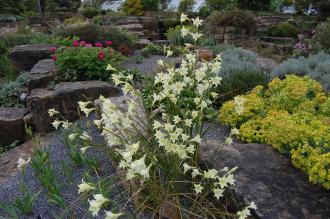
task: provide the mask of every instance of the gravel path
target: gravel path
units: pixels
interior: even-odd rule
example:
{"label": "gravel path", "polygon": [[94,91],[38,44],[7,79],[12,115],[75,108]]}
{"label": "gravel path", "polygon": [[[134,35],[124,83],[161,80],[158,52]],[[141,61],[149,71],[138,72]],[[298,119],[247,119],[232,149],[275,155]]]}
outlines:
{"label": "gravel path", "polygon": [[[50,152],[50,159],[56,173],[58,182],[60,182],[61,193],[63,198],[65,199],[67,203],[75,203],[73,208],[74,210],[74,218],[83,219],[92,217],[86,210],[88,208],[88,204],[87,200],[82,201],[78,199],[78,189],[77,184],[80,184],[86,170],[86,167],[74,168],[72,184],[69,182],[63,173],[61,162],[65,162],[71,166],[73,165],[68,153],[69,149],[64,144],[61,131],[57,131],[53,138],[52,138],[49,146]],[[42,190],[34,206],[34,214],[28,217],[23,215],[19,215],[19,219],[28,218],[30,219],[35,218],[49,219],[54,218],[69,218],[69,215],[63,215],[66,212],[61,208],[53,204],[48,203],[48,199],[47,194],[43,187],[35,177],[33,169],[28,165],[26,169],[26,174],[24,175],[20,173],[11,178],[7,182],[0,184],[0,203],[12,203],[17,197],[21,197],[22,194],[19,190],[20,182],[23,182],[34,195],[36,193]],[[86,156],[92,156],[100,160],[102,176],[103,177],[109,176],[115,172],[114,168],[110,164],[106,155],[98,150],[101,150],[92,148],[86,152]],[[91,130],[94,142],[100,143],[104,142],[98,131],[94,127]],[[121,188],[119,185],[114,185],[115,188],[110,195],[110,199],[118,195]],[[0,210],[0,217],[9,218],[4,211]],[[104,218],[104,212],[102,209],[99,213],[99,217],[93,217],[95,218]],[[96,176],[95,175],[91,177],[96,180]],[[132,218],[128,216],[124,218]]]}

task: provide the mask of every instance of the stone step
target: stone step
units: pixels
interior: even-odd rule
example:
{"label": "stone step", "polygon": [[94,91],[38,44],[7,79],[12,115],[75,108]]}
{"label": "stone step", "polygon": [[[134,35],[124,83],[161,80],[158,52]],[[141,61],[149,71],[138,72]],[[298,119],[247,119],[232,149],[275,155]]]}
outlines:
{"label": "stone step", "polygon": [[148,39],[139,39],[137,43],[136,44],[137,49],[143,49],[144,48],[152,42]]}
{"label": "stone step", "polygon": [[274,37],[264,36],[260,36],[260,39],[267,42],[278,43],[287,44],[291,44],[295,43],[295,39],[294,38],[284,37]]}
{"label": "stone step", "polygon": [[221,130],[214,134],[214,137],[210,136],[206,139],[207,143],[202,146],[202,157],[215,168],[219,170],[225,167],[233,168],[238,167],[234,175],[235,181],[234,189],[235,194],[248,204],[253,200],[258,207],[255,218],[267,219],[272,218],[291,219],[295,218],[316,219],[322,219],[329,218],[330,212],[330,190],[326,190],[317,185],[313,185],[308,182],[308,177],[301,171],[293,167],[289,158],[281,154],[270,145],[254,144],[242,144],[234,143],[230,145],[224,145],[217,139]]}
{"label": "stone step", "polygon": [[29,90],[35,89],[38,88],[46,88],[48,85],[50,81],[54,79],[58,71],[57,70],[54,61],[51,59],[45,59],[40,61],[36,64],[34,66],[28,74],[28,86]]}
{"label": "stone step", "polygon": [[24,141],[25,139],[25,129],[23,119],[26,114],[28,114],[28,110],[24,108],[12,107],[7,108],[3,107],[0,107],[0,147],[2,147],[10,144],[17,140],[20,141]]}
{"label": "stone step", "polygon": [[130,33],[135,35],[140,38],[144,38],[145,34],[142,30],[142,32],[140,31],[127,31]]}
{"label": "stone step", "polygon": [[10,57],[14,66],[17,71],[30,71],[37,62],[44,59],[49,59],[53,53],[51,50],[52,47],[57,47],[53,45],[41,44],[35,44],[33,45],[23,45],[17,46],[12,49],[10,53]]}
{"label": "stone step", "polygon": [[141,24],[127,24],[125,25],[121,25],[117,26],[128,31],[143,31],[144,29],[143,25]]}
{"label": "stone step", "polygon": [[37,132],[41,133],[45,133],[49,132],[53,130],[52,124],[53,120],[48,114],[48,110],[55,107],[55,110],[59,111],[66,120],[71,121],[75,120],[79,118],[78,114],[78,101],[82,101],[93,100],[97,99],[101,95],[105,96],[103,97],[119,96],[122,92],[117,88],[105,82],[99,81],[81,81],[79,82],[61,82],[55,86],[54,90],[46,89],[34,89],[28,97],[27,101],[27,105],[29,110],[33,115],[33,122],[36,128]]}

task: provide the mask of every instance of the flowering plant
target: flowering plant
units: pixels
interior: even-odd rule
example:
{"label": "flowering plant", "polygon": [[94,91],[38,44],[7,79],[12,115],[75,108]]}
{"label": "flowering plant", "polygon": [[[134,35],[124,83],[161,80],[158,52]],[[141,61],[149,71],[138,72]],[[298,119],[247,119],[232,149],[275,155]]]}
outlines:
{"label": "flowering plant", "polygon": [[[161,60],[157,61],[161,68],[161,72],[156,75],[154,81],[157,88],[152,95],[152,110],[144,106],[145,101],[140,91],[134,87],[133,75],[125,75],[115,69],[112,65],[108,65],[107,69],[116,72],[111,76],[115,84],[122,87],[125,102],[101,97],[98,101],[101,111],[100,119],[91,121],[100,129],[107,143],[106,151],[114,154],[118,161],[118,166],[122,171],[123,181],[128,181],[131,196],[129,200],[135,200],[138,212],[151,211],[161,217],[166,215],[166,209],[171,208],[175,213],[177,217],[185,218],[200,217],[221,217],[225,215],[242,219],[250,215],[250,209],[257,209],[253,202],[241,211],[233,212],[223,208],[217,203],[225,194],[225,189],[234,184],[233,173],[237,167],[219,170],[200,167],[200,148],[205,130],[204,123],[208,108],[217,94],[211,92],[212,87],[217,86],[221,80],[217,74],[221,67],[221,57],[217,56],[212,62],[198,61],[196,51],[190,50],[191,45],[186,45],[188,52],[184,57],[179,69]],[[79,192],[94,192],[94,200],[90,201],[90,210],[94,216],[111,200],[104,197],[101,191],[96,191],[92,183],[84,181],[79,186]],[[185,15],[181,14],[181,23],[192,21],[197,30],[192,33],[184,33],[193,35],[196,43],[200,35],[197,31],[201,24],[199,18],[191,20]],[[91,107],[93,102],[79,102],[80,110],[88,116],[97,107]],[[91,137],[84,133],[80,138],[84,137],[85,145],[93,145]],[[71,124],[61,121],[55,121],[54,126],[67,128]],[[121,212],[116,214],[109,211],[105,214],[120,216]],[[167,56],[171,56],[173,51],[167,50]],[[238,134],[234,128],[230,136]],[[57,114],[54,110],[50,110],[51,115]],[[232,139],[228,136],[227,143],[231,143]],[[75,132],[69,135],[78,136]],[[120,173],[113,176],[118,177]]]}
{"label": "flowering plant", "polygon": [[71,47],[62,47],[58,48],[52,58],[55,62],[56,65],[59,70],[58,78],[62,81],[70,81],[93,80],[110,80],[111,72],[107,71],[106,68],[107,64],[109,63],[119,69],[120,64],[126,59],[121,54],[115,51],[110,47],[112,41],[107,41],[107,46],[104,48],[102,44],[100,43],[91,44],[83,41],[74,40]]}

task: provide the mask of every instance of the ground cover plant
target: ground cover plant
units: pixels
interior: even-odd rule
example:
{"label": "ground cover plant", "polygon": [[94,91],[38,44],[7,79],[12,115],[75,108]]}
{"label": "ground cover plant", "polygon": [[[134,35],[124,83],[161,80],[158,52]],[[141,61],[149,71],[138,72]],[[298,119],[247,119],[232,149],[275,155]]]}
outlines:
{"label": "ground cover plant", "polygon": [[[216,217],[245,218],[251,214],[250,209],[257,209],[253,201],[241,211],[239,206],[235,206],[235,211],[217,204],[217,200],[222,200],[226,195],[226,188],[234,184],[233,174],[236,168],[231,169],[225,168],[219,171],[208,167],[201,167],[200,147],[202,139],[206,131],[203,127],[208,109],[217,95],[211,88],[218,85],[221,80],[217,73],[221,67],[221,60],[220,55],[210,62],[198,62],[196,51],[190,50],[185,54],[180,67],[175,69],[173,65],[162,60],[157,61],[163,70],[155,76],[152,97],[152,108],[144,107],[145,100],[140,90],[136,89],[132,75],[122,73],[109,64],[107,69],[113,71],[112,78],[115,84],[122,87],[125,97],[126,104],[116,104],[110,99],[102,97],[98,100],[100,105],[100,119],[90,120],[101,130],[107,144],[105,153],[110,154],[121,171],[107,178],[99,178],[95,181],[85,177],[79,186],[79,193],[90,199],[88,211],[94,216],[101,214],[101,209],[106,209],[104,218],[116,218],[127,213],[122,211],[127,203],[120,203],[115,199],[110,199],[106,191],[99,185],[106,184],[112,178],[125,182],[130,199],[134,201],[138,215],[145,212],[157,217],[162,215],[163,208],[173,208],[175,213],[180,218],[201,217]],[[75,125],[62,120],[56,109],[50,109],[48,113],[56,119],[53,123],[55,128],[62,127],[68,131],[68,141],[72,142],[73,147],[77,147],[77,152],[83,154],[93,146],[93,139],[88,132],[75,129]],[[91,101],[79,102],[80,111],[87,116],[92,112],[97,110]],[[199,18],[190,20],[184,13],[180,18],[183,24],[190,22],[198,29],[201,25]],[[195,44],[200,36],[198,32],[189,32],[185,34],[199,35],[195,39]],[[235,128],[226,141],[231,142],[231,137],[237,133]],[[171,56],[172,52],[168,50],[166,55]]]}
{"label": "ground cover plant", "polygon": [[283,62],[272,71],[272,77],[276,77],[280,76],[283,77],[288,74],[294,74],[302,76],[302,75],[306,75],[316,80],[323,85],[324,88],[328,90],[330,89],[330,55],[323,52],[321,52],[314,55],[311,55],[307,57],[290,58]]}
{"label": "ground cover plant", "polygon": [[125,59],[123,55],[115,51],[111,48],[112,42],[110,40],[106,42],[106,46],[105,49],[101,43],[90,44],[83,41],[74,40],[71,47],[62,47],[56,50],[54,55],[52,57],[59,71],[58,80],[63,81],[70,81],[93,80],[102,80],[109,81],[111,76],[111,71],[106,70],[108,63],[118,69]]}
{"label": "ground cover plant", "polygon": [[270,144],[280,152],[291,156],[293,165],[298,168],[304,171],[308,174],[310,182],[322,184],[323,188],[330,189],[329,152],[330,134],[329,113],[329,106],[330,100],[320,84],[306,76],[302,77],[291,75],[287,75],[286,79],[282,81],[276,78],[269,83],[267,88],[262,86],[258,86],[246,94],[235,97],[235,99],[227,102],[221,107],[219,118],[222,123],[234,127],[239,128],[239,138],[244,141]]}

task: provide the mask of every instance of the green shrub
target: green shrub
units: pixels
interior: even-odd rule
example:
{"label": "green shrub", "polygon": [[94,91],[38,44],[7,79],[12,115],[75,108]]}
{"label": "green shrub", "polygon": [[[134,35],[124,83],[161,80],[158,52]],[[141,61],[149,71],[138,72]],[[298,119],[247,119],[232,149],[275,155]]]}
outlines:
{"label": "green shrub", "polygon": [[135,15],[139,16],[143,14],[143,8],[141,0],[125,0],[122,6],[122,10],[128,14],[129,15]]}
{"label": "green shrub", "polygon": [[0,14],[0,23],[15,22],[22,20],[22,17],[18,16],[19,15],[5,14]]}
{"label": "green shrub", "polygon": [[317,50],[321,50],[325,51],[330,52],[330,20],[326,21],[328,22],[321,23],[317,26],[316,30],[316,34],[314,39],[315,49]]}
{"label": "green shrub", "polygon": [[182,13],[191,13],[193,11],[194,3],[195,5],[195,0],[181,0],[179,4],[178,11]]}
{"label": "green shrub", "polygon": [[83,40],[87,42],[92,43],[109,40],[113,41],[113,47],[116,48],[120,45],[123,44],[127,45],[129,48],[133,48],[135,39],[134,36],[132,36],[115,27],[108,27],[104,28],[97,24],[91,23],[83,23],[85,24],[63,27],[56,31],[55,35],[63,38],[77,36],[81,40]]}
{"label": "green shrub", "polygon": [[283,62],[271,72],[272,77],[276,77],[283,76],[287,74],[295,74],[300,76],[307,75],[322,84],[325,89],[330,90],[330,55],[322,52],[315,55],[311,55],[308,57],[290,58]]}
{"label": "green shrub", "polygon": [[322,0],[318,2],[316,6],[318,10],[321,17],[325,18],[330,17],[330,2],[327,0]]}
{"label": "green shrub", "polygon": [[241,9],[245,10],[260,11],[269,11],[271,6],[271,0],[238,0],[238,7]]}
{"label": "green shrub", "polygon": [[285,80],[275,79],[268,84],[268,90],[262,86],[258,86],[250,92],[244,95],[239,96],[240,100],[236,99],[224,103],[220,110],[219,118],[222,123],[239,128],[240,133],[239,135],[240,139],[249,142],[263,143],[272,145],[282,153],[291,155],[293,164],[307,173],[311,182],[322,184],[325,188],[330,189],[329,168],[329,159],[330,127],[328,113],[326,109],[329,104],[329,99],[319,83],[307,77],[301,77],[289,75]]}
{"label": "green shrub", "polygon": [[285,37],[291,37],[296,38],[299,32],[299,29],[295,26],[294,25],[287,22],[283,23],[282,23],[269,27],[266,32],[268,36]]}
{"label": "green shrub", "polygon": [[11,64],[11,62],[9,58],[9,54],[8,50],[3,41],[0,40],[0,78],[4,77],[8,77],[9,74],[10,76],[13,71]]}
{"label": "green shrub", "polygon": [[100,9],[94,6],[89,5],[85,5],[82,10],[81,12],[84,17],[91,19],[95,16],[99,15],[100,13]]}
{"label": "green shrub", "polygon": [[189,35],[184,37],[181,35],[181,26],[178,26],[174,28],[170,28],[165,35],[166,35],[167,38],[171,45],[182,46],[186,44],[184,43],[194,43],[194,42],[193,38]]}
{"label": "green shrub", "polygon": [[160,4],[159,0],[141,0],[143,11],[158,11],[159,9],[159,2]]}
{"label": "green shrub", "polygon": [[231,10],[237,7],[237,0],[206,0],[206,8],[207,6],[210,11],[218,10],[216,11],[227,10]]}
{"label": "green shrub", "polygon": [[5,83],[1,85],[0,92],[0,106],[5,107],[22,106],[22,105],[19,100],[20,100],[20,95],[24,90],[25,92],[24,85],[26,84],[27,80],[27,73],[21,73],[15,81],[10,81]]}
{"label": "green shrub", "polygon": [[[164,47],[162,46],[151,43],[152,44],[148,44],[146,47],[142,49],[142,54],[143,56],[148,57],[150,55],[163,55],[165,54],[164,49]],[[173,56],[179,56],[182,52],[180,47],[176,46],[170,46],[169,49],[173,52]]]}
{"label": "green shrub", "polygon": [[247,11],[235,10],[231,10],[233,11],[213,11],[206,21],[206,29],[210,32],[214,32],[217,26],[233,26],[242,28],[246,28],[249,31],[255,29],[256,25],[255,19],[253,14]]}
{"label": "green shrub", "polygon": [[86,19],[84,17],[76,16],[75,17],[69,18],[64,20],[63,23],[66,26],[74,25],[78,25],[82,24],[86,22]]}
{"label": "green shrub", "polygon": [[118,53],[108,48],[89,47],[83,46],[76,46],[78,47],[60,48],[56,51],[56,61],[55,63],[59,71],[58,78],[59,81],[74,81],[97,80],[102,80],[109,81],[112,73],[106,70],[108,64],[110,64],[115,68],[119,68],[124,61],[124,57]]}

